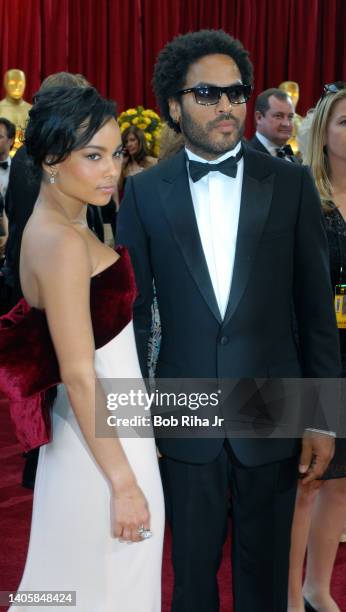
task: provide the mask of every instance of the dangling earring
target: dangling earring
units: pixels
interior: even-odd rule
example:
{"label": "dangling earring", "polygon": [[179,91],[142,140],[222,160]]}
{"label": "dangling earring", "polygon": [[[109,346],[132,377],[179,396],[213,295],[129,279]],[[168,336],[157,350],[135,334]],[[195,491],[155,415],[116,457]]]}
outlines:
{"label": "dangling earring", "polygon": [[50,184],[54,184],[55,182],[55,178],[57,174],[57,170],[53,170],[53,168],[50,168],[50,175],[49,180]]}

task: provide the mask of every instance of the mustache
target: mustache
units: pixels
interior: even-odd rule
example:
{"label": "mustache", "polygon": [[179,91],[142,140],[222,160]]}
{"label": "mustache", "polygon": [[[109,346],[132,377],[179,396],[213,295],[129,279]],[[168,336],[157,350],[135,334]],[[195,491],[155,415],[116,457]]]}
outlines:
{"label": "mustache", "polygon": [[207,129],[212,129],[217,126],[221,123],[225,121],[229,121],[232,120],[236,125],[238,129],[240,126],[240,122],[238,118],[236,117],[231,113],[223,113],[218,116],[218,118],[212,121],[208,122],[207,127]]}

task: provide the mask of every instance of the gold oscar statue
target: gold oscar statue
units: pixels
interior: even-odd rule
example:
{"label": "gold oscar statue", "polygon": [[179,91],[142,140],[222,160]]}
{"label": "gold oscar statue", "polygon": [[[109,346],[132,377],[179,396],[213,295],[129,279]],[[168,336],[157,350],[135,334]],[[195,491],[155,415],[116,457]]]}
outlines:
{"label": "gold oscar statue", "polygon": [[[291,81],[286,81],[279,84],[279,89],[283,91],[289,95],[292,100],[293,105],[295,110],[298,103],[299,97],[299,86],[297,82]],[[297,133],[300,125],[302,121],[302,117],[297,113],[295,112],[292,134],[291,138],[288,140],[288,144],[290,144],[293,150],[295,155],[299,156],[299,147],[297,139]]]}
{"label": "gold oscar statue", "polygon": [[4,117],[8,119],[16,125],[16,135],[14,145],[11,152],[11,155],[15,153],[18,148],[22,145],[22,140],[28,117],[28,113],[31,107],[31,105],[23,99],[26,83],[25,75],[23,71],[19,69],[9,69],[4,76],[4,86],[6,94],[6,97],[0,101],[0,117]]}

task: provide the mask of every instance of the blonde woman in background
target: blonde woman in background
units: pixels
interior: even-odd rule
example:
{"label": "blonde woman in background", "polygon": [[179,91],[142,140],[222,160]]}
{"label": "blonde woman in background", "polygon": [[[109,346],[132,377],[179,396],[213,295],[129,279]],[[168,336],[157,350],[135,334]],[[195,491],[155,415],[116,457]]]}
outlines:
{"label": "blonde woman in background", "polygon": [[[336,449],[334,457],[322,479],[311,483],[307,486],[299,485],[292,531],[292,542],[291,546],[288,611],[293,612],[342,612],[330,593],[331,577],[338,547],[346,521],[346,439],[342,436],[336,440]],[[324,92],[314,111],[309,133],[308,144],[304,162],[310,166],[321,198],[330,251],[330,266],[332,285],[337,298],[337,314],[343,366],[343,377],[346,377],[346,327],[346,315],[342,316],[342,309],[346,311],[346,294],[343,298],[341,285],[346,285],[346,83],[338,83],[324,85]],[[306,577],[302,588],[303,562],[307,550]],[[346,420],[344,416],[340,436],[346,433]]]}

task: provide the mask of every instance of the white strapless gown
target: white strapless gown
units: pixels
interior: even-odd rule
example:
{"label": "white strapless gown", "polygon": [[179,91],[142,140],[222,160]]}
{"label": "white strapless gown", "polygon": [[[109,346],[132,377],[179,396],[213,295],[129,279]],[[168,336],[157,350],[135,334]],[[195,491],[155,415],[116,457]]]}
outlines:
{"label": "white strapless gown", "polygon": [[[161,612],[161,570],[164,521],[164,509],[162,491],[154,438],[123,438],[121,442],[140,486],[148,501],[151,517],[152,538],[139,543],[122,543],[110,535],[110,497],[109,486],[87,447],[69,403],[64,386],[60,384],[52,415],[53,441],[41,448],[36,480],[30,541],[26,564],[19,591],[76,591],[77,605],[70,609],[79,612]],[[136,349],[132,321],[120,333],[107,344],[95,352],[96,371],[99,378],[141,378]],[[11,606],[11,612],[26,612],[67,609],[60,606],[44,606]]]}

